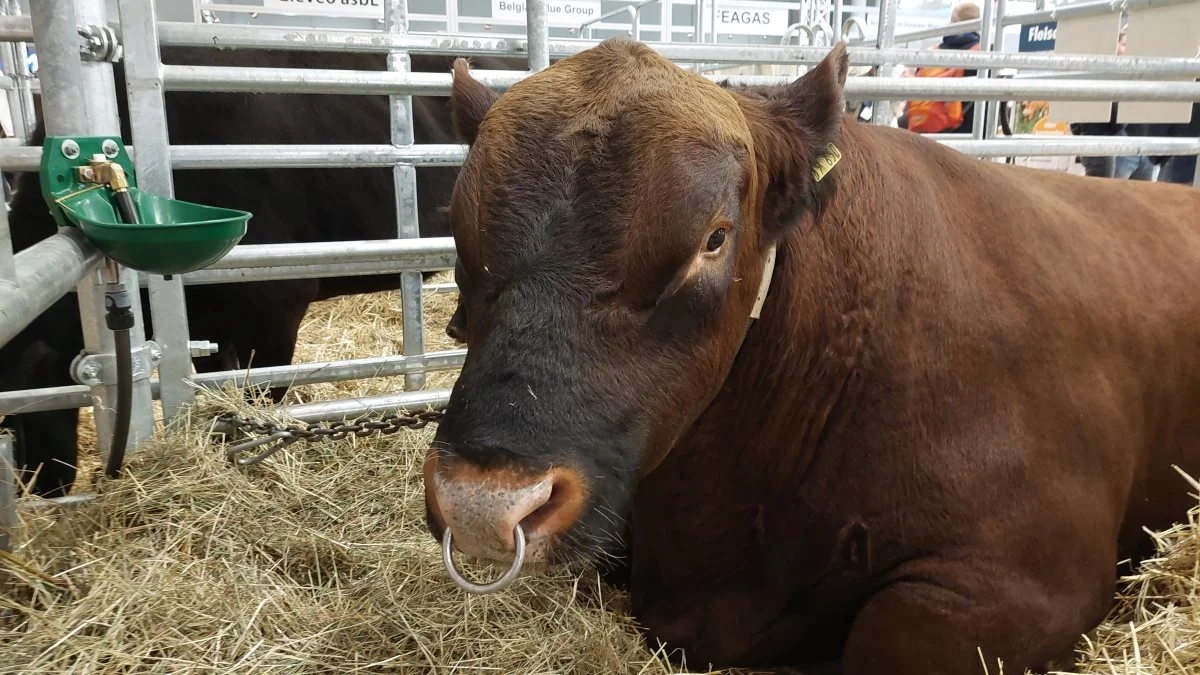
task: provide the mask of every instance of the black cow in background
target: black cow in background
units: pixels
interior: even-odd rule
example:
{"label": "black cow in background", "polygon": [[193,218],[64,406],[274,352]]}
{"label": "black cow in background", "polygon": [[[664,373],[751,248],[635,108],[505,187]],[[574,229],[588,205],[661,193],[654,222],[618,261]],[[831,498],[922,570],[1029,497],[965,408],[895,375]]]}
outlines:
{"label": "black cow in background", "polygon": [[[242,244],[388,239],[397,237],[391,168],[340,168],[336,169],[196,170],[174,172],[175,193],[178,199],[250,211],[254,214]],[[390,144],[389,102],[387,96],[167,92],[165,101],[171,144]],[[399,288],[399,274],[373,276],[260,282],[185,287],[191,337],[218,342],[221,352],[193,360],[200,373],[247,366],[253,354],[253,366],[290,365],[299,325],[310,303],[332,297]],[[70,385],[69,364],[83,348],[76,295],[69,293],[0,350],[0,390]],[[41,465],[32,491],[43,496],[65,495],[76,478],[78,409],[10,415],[1,423],[16,433],[17,467],[24,481]],[[386,71],[386,55],[162,48],[162,61],[167,64]],[[19,175],[9,218],[15,251],[25,249],[57,231],[42,199],[36,172]],[[454,167],[417,168],[419,224],[422,237],[450,236],[442,206],[448,203],[458,170]],[[413,97],[415,143],[453,144],[448,97]],[[453,57],[412,56],[414,72],[450,72]],[[114,66],[123,139],[130,143],[123,65]],[[478,58],[475,66],[485,69],[525,70],[525,59]],[[145,290],[141,297],[147,333],[153,329]],[[41,145],[45,132],[40,122],[30,145]],[[277,402],[287,391],[283,386],[270,392]]]}

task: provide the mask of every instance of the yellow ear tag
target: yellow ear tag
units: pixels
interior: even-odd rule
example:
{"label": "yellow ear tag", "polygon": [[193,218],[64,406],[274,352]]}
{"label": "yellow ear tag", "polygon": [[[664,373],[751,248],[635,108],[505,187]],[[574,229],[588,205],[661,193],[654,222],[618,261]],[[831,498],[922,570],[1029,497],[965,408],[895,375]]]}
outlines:
{"label": "yellow ear tag", "polygon": [[840,160],[842,158],[842,154],[836,146],[831,144],[828,148],[827,152],[818,159],[816,164],[812,170],[813,179],[817,182],[821,181]]}

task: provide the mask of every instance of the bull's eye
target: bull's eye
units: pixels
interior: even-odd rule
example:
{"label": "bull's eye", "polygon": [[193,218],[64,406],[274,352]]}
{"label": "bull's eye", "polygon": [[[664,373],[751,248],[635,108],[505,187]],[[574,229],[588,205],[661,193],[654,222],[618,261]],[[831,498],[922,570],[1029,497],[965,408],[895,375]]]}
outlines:
{"label": "bull's eye", "polygon": [[724,228],[720,228],[711,232],[706,245],[707,250],[711,252],[718,250],[721,247],[725,240],[726,232]]}

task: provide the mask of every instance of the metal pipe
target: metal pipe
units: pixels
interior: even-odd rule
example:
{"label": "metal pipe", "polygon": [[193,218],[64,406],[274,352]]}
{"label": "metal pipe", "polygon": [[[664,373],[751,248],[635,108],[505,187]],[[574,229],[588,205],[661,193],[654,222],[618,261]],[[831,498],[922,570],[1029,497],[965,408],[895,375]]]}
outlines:
{"label": "metal pipe", "polygon": [[104,257],[75,228],[69,228],[15,254],[16,284],[0,283],[0,345],[6,344],[38,316],[84,280],[99,264]]}
{"label": "metal pipe", "polygon": [[88,113],[83,93],[83,77],[79,51],[81,44],[77,29],[76,7],[74,0],[43,0],[31,3],[31,20],[39,55],[39,77],[54,85],[46,88],[42,95],[44,111],[51,111],[44,121],[47,136],[54,136],[87,133]]}
{"label": "metal pipe", "polygon": [[25,390],[0,391],[0,415],[4,415],[76,408],[89,408],[93,405],[89,386],[81,385],[68,385]]}
{"label": "metal pipe", "polygon": [[9,223],[9,208],[0,208],[0,285],[5,283],[15,286],[17,282],[17,273],[13,245]]}
{"label": "metal pipe", "polygon": [[[45,85],[42,94],[44,128],[47,135],[103,135],[121,139],[111,62],[82,60],[79,25],[107,25],[105,0],[49,0],[32,3],[31,19],[39,60],[39,75]],[[98,449],[102,462],[107,462],[117,415],[129,415],[130,431],[127,444],[134,448],[154,433],[154,419],[149,384],[149,372],[138,371],[133,379],[131,405],[121,410],[114,409],[119,389],[115,380],[98,384],[92,388]],[[80,281],[76,288],[85,353],[100,358],[115,358],[117,346],[112,332],[106,325],[106,278],[95,271]],[[133,325],[129,330],[129,349],[140,354],[145,346],[140,293],[129,293]],[[118,277],[126,288],[134,288],[138,280],[132,270],[121,268]]]}
{"label": "metal pipe", "polygon": [[1119,3],[1111,3],[1106,1],[1057,6],[1053,9],[1009,16],[1004,21],[1004,25],[1032,24],[1064,19],[1103,15],[1123,11],[1163,7],[1194,2],[1196,0],[1124,0]]}
{"label": "metal pipe", "polygon": [[[865,30],[861,21],[856,16],[851,16],[845,19],[840,29],[842,39],[847,40],[848,46],[855,41],[865,41]],[[850,38],[849,36],[853,28],[858,28],[859,38]]]}
{"label": "metal pipe", "polygon": [[23,141],[29,137],[28,127],[24,114],[18,83],[20,76],[21,66],[17,57],[17,49],[15,44],[5,43],[0,46],[0,64],[3,68],[5,74],[10,81],[5,88],[12,120],[13,131],[14,137]]}
{"label": "metal pipe", "polygon": [[[941,26],[897,34],[893,38],[893,44],[905,44],[935,38],[980,30],[983,20],[969,20],[949,24]],[[850,46],[864,44],[868,41],[863,37],[847,41]]]}
{"label": "metal pipe", "polygon": [[[169,91],[279,93],[312,93],[370,95],[408,95],[449,96],[452,74],[429,73],[360,71],[321,69],[236,67],[191,66],[164,65],[163,70],[164,87]],[[504,90],[529,75],[523,71],[500,71],[480,70],[472,72],[475,79],[495,89]]]}
{"label": "metal pipe", "polygon": [[[391,146],[348,146],[236,145],[232,146],[172,146],[172,164],[175,169],[213,170],[217,169],[374,167],[391,166],[394,152],[408,156],[416,166],[460,166],[466,154],[466,145],[414,145],[412,152],[398,151]],[[0,147],[0,165],[12,171],[34,171],[38,170],[41,148],[15,147]],[[1147,148],[1152,148],[1156,142],[1168,149],[1190,141],[1167,137],[1139,137],[1140,142],[1148,142]],[[424,148],[435,148],[428,161],[419,159]],[[1144,154],[1191,154],[1189,149],[1179,151],[1149,152]],[[1056,144],[1063,141],[1051,139],[1040,139],[1036,142]],[[934,135],[933,140],[942,141],[947,135]],[[869,97],[869,93],[855,94],[860,99]],[[771,82],[787,81],[788,78],[773,78]],[[1125,140],[1116,140],[1112,143],[1125,144]],[[1075,142],[1079,139],[1066,139],[1066,142]],[[999,83],[1008,80],[992,80]],[[957,96],[951,92],[947,97]],[[850,78],[867,80],[872,78]]]}
{"label": "metal pipe", "polygon": [[830,36],[831,44],[836,42],[841,38],[840,33],[843,22],[843,0],[833,0],[833,10],[831,27],[836,27]]}
{"label": "metal pipe", "polygon": [[450,144],[422,144],[409,146],[379,145],[187,145],[170,146],[174,169],[290,168],[367,167],[388,167],[401,164],[423,167],[459,166],[465,158],[466,146]]}
{"label": "metal pipe", "polygon": [[[993,26],[994,22],[994,0],[986,0],[983,4],[981,20],[980,43],[981,51],[990,52]],[[988,101],[977,101],[972,112],[972,135],[974,139],[982,139],[984,135],[984,114],[989,106]],[[990,78],[990,69],[978,69],[977,74],[977,80],[984,81]]]}
{"label": "metal pipe", "polygon": [[31,21],[29,17],[25,17],[9,15],[0,16],[0,42],[32,41],[33,35]]}
{"label": "metal pipe", "polygon": [[442,263],[438,258],[425,258],[411,261],[383,261],[360,263],[331,263],[315,265],[286,265],[266,267],[221,270],[207,269],[182,275],[185,286],[270,281],[377,275],[394,275],[406,272],[439,271],[453,269],[454,262]]}
{"label": "metal pipe", "polygon": [[[528,71],[536,72],[546,68],[550,65],[548,11],[546,0],[525,0],[525,7],[527,19]],[[635,40],[637,38],[635,29]]]}
{"label": "metal pipe", "polygon": [[[138,182],[141,189],[166,197],[173,197],[174,193],[167,123],[161,73],[161,60],[157,33],[156,4],[154,0],[119,0],[128,105],[133,144],[140,149],[137,156]],[[161,358],[157,367],[165,383],[161,398],[164,421],[169,421],[194,399],[194,389],[188,384],[192,369],[186,301],[181,280],[177,276],[167,279],[160,275],[150,275],[148,293],[155,339],[161,349]]]}
{"label": "metal pipe", "polygon": [[[400,289],[402,312],[402,331],[403,353],[410,358],[420,357],[424,353],[423,306],[421,291],[422,275],[418,272],[401,272]],[[415,167],[397,163],[393,168],[397,236],[403,239],[419,240],[417,192]],[[409,95],[393,96],[389,98],[391,143],[397,147],[412,147],[414,143],[412,100]],[[402,36],[408,33],[409,27],[407,0],[385,0],[386,33]],[[389,73],[404,75],[411,72],[410,56],[402,51],[394,51],[388,54],[387,63]],[[405,390],[421,389],[425,380],[423,373],[404,373]],[[545,22],[545,6],[541,17]]]}
{"label": "metal pipe", "polygon": [[432,406],[444,406],[449,402],[450,389],[437,389],[424,391],[399,393],[343,400],[338,400],[287,406],[281,406],[276,409],[279,413],[308,423],[334,421],[406,411],[414,411]]}
{"label": "metal pipe", "polygon": [[969,156],[986,158],[1020,156],[1068,156],[1159,155],[1200,155],[1200,139],[1155,138],[1130,138],[1126,140],[1116,137],[1111,140],[1093,140],[1101,137],[1067,137],[1051,139],[1026,139],[964,140],[950,139],[940,142],[947,147]]}
{"label": "metal pipe", "polygon": [[[602,22],[607,19],[624,13],[629,15],[631,23],[636,15],[636,11],[633,5],[627,5],[605,13],[580,25],[579,31],[581,35],[585,35],[589,38],[591,37],[592,26]],[[548,42],[547,47],[550,47]]]}
{"label": "metal pipe", "polygon": [[416,357],[404,356],[375,357],[331,362],[298,364],[294,365],[217,372],[200,374],[195,377],[197,385],[207,388],[220,388],[230,385],[240,387],[258,387],[297,386],[338,381],[387,377],[459,369],[465,360],[466,349],[458,349],[427,353]]}
{"label": "metal pipe", "polygon": [[[1007,0],[997,0],[995,23],[998,27],[995,34],[993,52],[1003,52],[1005,44],[1005,33],[1003,29],[1003,21],[1007,12]],[[976,136],[976,138],[989,139],[994,137],[999,123],[999,114],[1002,102],[998,101],[988,105],[982,136]]]}
{"label": "metal pipe", "polygon": [[[895,28],[898,0],[879,0],[879,16],[876,40],[876,45],[879,50],[884,50],[892,47]],[[872,105],[872,125],[891,125],[892,115],[891,101],[886,99],[875,99]],[[875,79],[881,79],[892,67],[892,62],[883,62],[879,65]]]}
{"label": "metal pipe", "polygon": [[327,263],[379,262],[395,262],[400,259],[409,261],[415,266],[429,264],[436,267],[448,263],[452,267],[455,253],[453,237],[425,237],[415,238],[321,242],[305,242],[274,244],[240,245],[234,247],[229,254],[205,269],[234,269],[288,265],[311,265]]}
{"label": "metal pipe", "polygon": [[[286,266],[262,268],[248,268],[232,270],[201,270],[181,276],[185,286],[205,285],[259,281],[322,278],[395,274],[405,271],[445,271],[453,269],[453,260],[443,265],[429,265],[430,260],[425,258],[419,261],[393,260],[365,263],[337,263],[316,265]],[[459,292],[455,282],[423,284],[422,293],[432,293]],[[147,284],[147,275],[139,273],[139,284],[144,289]]]}
{"label": "metal pipe", "polygon": [[[416,372],[425,373],[452,370],[460,367],[465,359],[466,349],[455,349],[428,353],[417,359],[401,356],[376,357],[339,361],[295,364],[286,366],[233,370],[197,374],[194,379],[195,386],[207,389],[217,389],[232,385],[239,388],[252,387],[298,386],[355,379],[390,377]],[[24,390],[0,391],[0,415],[89,407],[92,403],[88,387],[80,385]],[[157,399],[160,394],[161,383],[157,378],[150,381],[153,394]]]}
{"label": "metal pipe", "polygon": [[[1084,80],[1063,82],[996,80],[877,77],[848,77],[846,95],[848,100],[863,100],[882,95],[900,97],[920,96],[927,99],[944,96],[941,100],[1027,97],[1031,100],[1071,101],[1076,100],[1200,101],[1200,84],[1193,82],[1171,82]],[[338,94],[406,94],[440,96],[449,96],[453,75],[431,73],[393,74],[364,71],[321,71],[301,69],[165,66],[167,86],[171,90],[203,91]],[[763,85],[787,84],[791,78],[776,76],[707,76],[710,80]],[[513,76],[506,73],[487,83],[495,88],[504,88],[527,76]]]}
{"label": "metal pipe", "polygon": [[[526,56],[525,41],[506,38],[482,37],[450,37],[434,34],[410,34],[401,38],[364,31],[320,31],[298,32],[293,28],[162,22],[159,28],[162,45],[228,48],[284,49],[293,51],[358,52],[379,53],[401,48],[410,53],[473,56]],[[883,50],[855,47],[849,50],[850,65],[876,65],[882,63],[902,63],[913,66],[948,66],[969,68],[1110,71],[1166,76],[1200,77],[1200,59],[1168,57],[1118,57],[1114,55],[1077,55],[1034,53],[989,54],[956,50],[932,50],[897,48]],[[791,46],[681,43],[645,43],[665,57],[678,62],[723,62],[737,64],[779,63],[784,64],[816,64],[827,54],[828,48]],[[548,44],[551,58],[565,57],[595,46],[596,40],[574,39],[555,39]],[[476,73],[477,78],[492,71],[483,70]]]}
{"label": "metal pipe", "polygon": [[12,553],[14,534],[19,522],[17,515],[17,486],[12,435],[0,432],[0,551]]}
{"label": "metal pipe", "polygon": [[709,0],[710,26],[709,42],[715,44],[718,42],[717,36],[718,0]]}

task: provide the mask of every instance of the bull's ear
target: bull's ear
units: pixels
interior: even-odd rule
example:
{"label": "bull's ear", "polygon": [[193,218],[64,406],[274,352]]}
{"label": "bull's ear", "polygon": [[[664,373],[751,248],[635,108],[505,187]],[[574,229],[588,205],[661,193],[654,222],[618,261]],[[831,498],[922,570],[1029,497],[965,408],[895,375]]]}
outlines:
{"label": "bull's ear", "polygon": [[848,56],[845,42],[838,42],[821,62],[800,78],[768,95],[749,116],[758,160],[769,181],[764,206],[764,224],[770,236],[776,236],[809,213],[819,212],[833,180],[834,167],[842,155],[838,145],[845,112],[844,90],[848,72]]}
{"label": "bull's ear", "polygon": [[474,143],[484,117],[498,96],[493,90],[473,78],[469,71],[469,65],[465,58],[457,58],[453,64],[453,80],[451,98],[451,113],[455,132],[461,142],[468,144]]}

